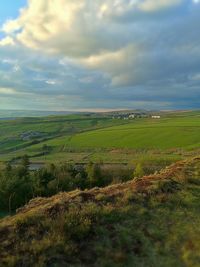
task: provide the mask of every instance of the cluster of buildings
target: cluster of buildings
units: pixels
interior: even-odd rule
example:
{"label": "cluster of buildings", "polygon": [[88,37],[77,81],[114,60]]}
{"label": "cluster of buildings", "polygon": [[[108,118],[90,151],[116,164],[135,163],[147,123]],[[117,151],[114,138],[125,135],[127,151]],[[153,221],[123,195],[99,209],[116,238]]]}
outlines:
{"label": "cluster of buildings", "polygon": [[136,112],[138,113],[129,113],[121,114],[117,114],[113,116],[113,119],[118,119],[129,120],[139,118],[148,118],[150,117],[154,119],[159,119],[162,117],[159,115],[153,115],[146,113],[140,113]]}
{"label": "cluster of buildings", "polygon": [[26,131],[28,132],[23,132],[20,136],[20,138],[24,141],[28,141],[33,139],[42,137],[44,134],[40,132],[32,131]]}

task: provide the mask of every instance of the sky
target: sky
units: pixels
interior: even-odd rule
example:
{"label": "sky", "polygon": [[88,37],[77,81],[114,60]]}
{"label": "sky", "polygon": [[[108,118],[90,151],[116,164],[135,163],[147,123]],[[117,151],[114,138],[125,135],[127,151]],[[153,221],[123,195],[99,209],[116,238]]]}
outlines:
{"label": "sky", "polygon": [[59,111],[68,110],[97,110],[120,109],[161,109],[165,110],[178,109],[200,109],[200,0],[194,0],[58,0],[9,0],[0,2],[0,109],[55,110]]}

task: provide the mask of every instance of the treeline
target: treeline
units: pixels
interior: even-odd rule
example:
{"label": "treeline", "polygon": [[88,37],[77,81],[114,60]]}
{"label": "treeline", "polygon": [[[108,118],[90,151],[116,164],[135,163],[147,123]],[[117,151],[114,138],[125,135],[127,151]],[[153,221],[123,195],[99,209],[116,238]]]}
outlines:
{"label": "treeline", "polygon": [[25,204],[31,199],[37,197],[48,197],[60,192],[67,191],[71,191],[78,188],[83,190],[87,188],[102,187],[114,183],[123,182],[133,178],[135,176],[139,177],[143,175],[143,171],[141,166],[136,167],[135,173],[131,173],[130,170],[123,170],[103,169],[101,164],[91,162],[85,166],[79,166],[72,164],[63,163],[59,165],[51,164],[36,171],[29,171],[29,167],[30,163],[28,157],[24,156],[21,161],[17,166],[12,166],[9,162],[5,165],[4,169],[0,171],[0,211],[6,211],[11,212]]}

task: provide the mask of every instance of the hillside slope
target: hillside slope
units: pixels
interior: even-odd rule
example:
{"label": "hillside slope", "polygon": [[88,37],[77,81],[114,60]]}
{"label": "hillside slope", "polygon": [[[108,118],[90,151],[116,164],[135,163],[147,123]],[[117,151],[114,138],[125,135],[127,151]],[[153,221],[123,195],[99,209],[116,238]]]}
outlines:
{"label": "hillside slope", "polygon": [[[91,114],[87,116],[83,114],[78,115],[58,116],[21,118],[6,120],[0,120],[0,151],[1,157],[7,157],[10,152],[12,156],[20,155],[20,153],[24,153],[26,149],[32,146],[39,146],[40,149],[36,149],[37,154],[43,152],[41,149],[40,143],[44,144],[47,141],[52,139],[55,140],[58,138],[63,137],[68,138],[76,133],[112,126],[126,123],[127,122],[114,120],[112,118],[101,116],[96,116],[95,114]],[[19,154],[15,154],[18,150]]]}
{"label": "hillside slope", "polygon": [[[82,133],[75,135],[70,139],[59,138],[59,143],[65,143],[68,147],[87,148],[95,147],[96,148],[121,148],[144,149],[158,149],[185,148],[183,149],[192,148],[198,148],[200,141],[199,134],[200,120],[198,116],[194,117],[188,117],[183,118],[162,118],[158,120],[152,119],[151,118],[135,120],[127,124],[113,127],[90,131]],[[55,144],[53,139],[52,144]]]}
{"label": "hillside slope", "polygon": [[70,266],[74,267],[87,266],[127,266],[148,267],[152,266],[163,267],[179,266],[200,267],[200,158],[195,158],[190,160],[179,162],[167,168],[158,174],[148,176],[122,184],[114,185],[102,189],[96,188],[91,190],[81,191],[77,190],[69,193],[62,193],[50,198],[38,198],[33,200],[27,205],[19,210],[15,216],[8,217],[0,221],[0,266]]}

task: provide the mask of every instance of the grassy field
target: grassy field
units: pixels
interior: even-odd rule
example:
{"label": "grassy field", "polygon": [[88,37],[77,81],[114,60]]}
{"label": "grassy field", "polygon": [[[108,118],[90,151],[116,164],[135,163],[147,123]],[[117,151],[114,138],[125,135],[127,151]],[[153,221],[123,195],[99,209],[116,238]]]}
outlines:
{"label": "grassy field", "polygon": [[163,149],[182,148],[186,149],[195,147],[198,148],[200,143],[200,137],[199,133],[200,127],[200,118],[198,117],[192,118],[188,117],[188,118],[165,119],[157,121],[151,119],[133,122],[129,124],[111,128],[98,130],[76,135],[69,139],[60,138],[57,140],[50,142],[51,145],[64,145],[70,147],[81,147],[89,148],[87,147],[114,148],[123,148],[146,149]]}
{"label": "grassy field", "polygon": [[[11,121],[0,121],[0,138],[1,160],[8,160],[26,154],[32,157],[32,161],[41,161],[48,162],[65,160],[66,161],[84,162],[93,161],[118,162],[128,163],[135,160],[152,160],[159,161],[159,159],[175,161],[189,155],[191,151],[198,151],[200,143],[200,137],[199,133],[200,127],[200,112],[182,112],[178,113],[167,113],[162,116],[161,119],[143,118],[132,120],[124,120],[112,119],[111,117],[103,115],[96,116],[92,115],[87,116],[83,115],[55,116],[40,118],[23,118]],[[38,131],[42,133],[42,137],[31,140],[25,141],[20,138],[20,135],[27,131]],[[43,153],[44,144],[49,147],[48,153]]]}
{"label": "grassy field", "polygon": [[[20,118],[12,120],[4,120],[0,121],[0,152],[1,156],[6,155],[13,152],[24,150],[32,145],[36,143],[40,143],[48,140],[55,139],[55,140],[61,136],[70,136],[76,133],[80,133],[80,132],[121,124],[126,122],[114,120],[110,118],[102,116],[86,115],[69,115],[67,116],[54,116],[38,118]],[[34,138],[31,138],[27,140],[23,139],[22,135],[29,132],[33,132],[39,135]]]}

